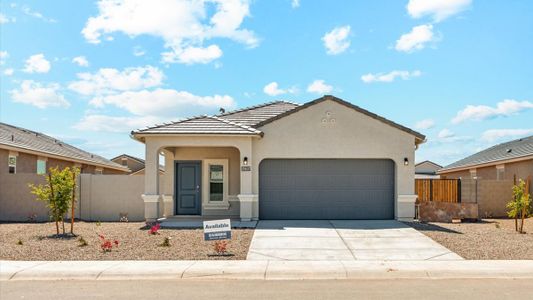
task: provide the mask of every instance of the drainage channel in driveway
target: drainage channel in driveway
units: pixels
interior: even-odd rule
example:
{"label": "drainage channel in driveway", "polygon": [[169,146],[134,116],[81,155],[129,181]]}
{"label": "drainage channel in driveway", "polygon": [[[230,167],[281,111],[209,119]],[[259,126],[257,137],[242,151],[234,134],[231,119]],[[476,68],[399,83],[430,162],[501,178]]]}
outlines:
{"label": "drainage channel in driveway", "polygon": [[400,222],[392,220],[278,220],[274,221],[259,221],[254,234],[246,260],[463,260],[460,256],[412,228]]}

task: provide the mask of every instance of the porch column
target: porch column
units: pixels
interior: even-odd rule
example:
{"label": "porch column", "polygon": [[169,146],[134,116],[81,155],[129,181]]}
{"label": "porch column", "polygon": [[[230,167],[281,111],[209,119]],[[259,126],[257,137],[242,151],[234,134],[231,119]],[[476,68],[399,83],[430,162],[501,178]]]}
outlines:
{"label": "porch column", "polygon": [[159,189],[159,145],[148,140],[145,141],[145,184],[144,193],[142,196],[145,206],[145,218],[147,222],[153,222],[159,218],[159,204],[160,200]]}
{"label": "porch column", "polygon": [[250,221],[258,218],[255,216],[253,216],[254,206],[257,205],[257,195],[253,194],[252,189],[252,175],[253,173],[251,169],[253,160],[252,153],[252,141],[251,139],[239,146],[240,156],[240,193],[238,196],[240,204],[240,215],[241,221]]}
{"label": "porch column", "polygon": [[164,149],[165,157],[165,165],[164,182],[162,194],[163,206],[163,217],[166,217],[174,215],[174,172],[175,148],[170,148],[165,150]]}

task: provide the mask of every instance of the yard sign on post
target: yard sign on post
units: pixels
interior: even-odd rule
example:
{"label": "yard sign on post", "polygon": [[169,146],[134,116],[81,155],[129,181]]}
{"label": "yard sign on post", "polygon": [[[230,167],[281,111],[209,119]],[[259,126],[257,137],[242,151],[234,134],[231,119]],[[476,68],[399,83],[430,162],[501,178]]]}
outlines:
{"label": "yard sign on post", "polygon": [[222,220],[204,221],[203,223],[204,233],[204,240],[207,241],[218,240],[231,239],[231,226],[230,219],[226,219]]}

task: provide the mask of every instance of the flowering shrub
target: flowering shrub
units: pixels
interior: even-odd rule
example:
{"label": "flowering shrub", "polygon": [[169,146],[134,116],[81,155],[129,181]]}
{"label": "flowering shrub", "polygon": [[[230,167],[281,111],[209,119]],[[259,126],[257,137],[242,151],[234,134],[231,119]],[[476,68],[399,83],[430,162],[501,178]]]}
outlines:
{"label": "flowering shrub", "polygon": [[111,240],[106,239],[103,235],[99,234],[98,235],[101,241],[101,248],[103,251],[104,252],[111,252],[113,247],[118,247],[119,245],[119,244],[118,240],[111,241]]}
{"label": "flowering shrub", "polygon": [[227,241],[223,240],[219,240],[214,243],[214,249],[217,254],[222,254],[226,253],[227,249]]}
{"label": "flowering shrub", "polygon": [[160,227],[161,227],[159,223],[154,224],[156,225],[151,226],[150,231],[149,229],[149,234],[154,235],[159,234]]}

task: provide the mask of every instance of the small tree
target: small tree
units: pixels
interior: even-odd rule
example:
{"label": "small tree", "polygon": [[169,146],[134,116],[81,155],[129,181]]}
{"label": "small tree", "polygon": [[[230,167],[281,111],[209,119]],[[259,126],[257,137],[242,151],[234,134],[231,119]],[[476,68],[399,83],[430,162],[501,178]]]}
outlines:
{"label": "small tree", "polygon": [[[71,169],[67,167],[61,170],[57,167],[49,169],[49,173],[44,175],[48,184],[34,185],[30,184],[31,193],[37,196],[37,201],[45,202],[49,210],[50,218],[55,221],[57,235],[59,235],[59,222],[62,222],[62,233],[65,234],[64,218],[69,209],[74,207],[74,192],[77,173],[79,175],[79,169],[75,168]],[[72,218],[74,218],[74,210],[72,210]],[[74,228],[71,225],[71,234]]]}
{"label": "small tree", "polygon": [[[529,216],[531,212],[531,197],[528,191],[528,186],[524,180],[520,179],[518,184],[513,186],[513,200],[507,204],[508,216],[515,219],[515,230],[521,232],[519,233],[524,233],[523,228],[525,218]],[[520,219],[520,226],[518,226],[518,219]]]}

